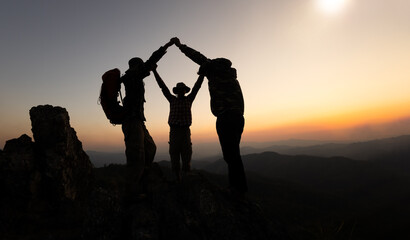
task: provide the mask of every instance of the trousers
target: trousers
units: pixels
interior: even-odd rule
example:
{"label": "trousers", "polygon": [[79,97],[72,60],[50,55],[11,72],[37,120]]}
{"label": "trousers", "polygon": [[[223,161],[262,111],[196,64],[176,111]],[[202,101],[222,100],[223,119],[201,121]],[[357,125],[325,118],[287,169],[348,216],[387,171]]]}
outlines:
{"label": "trousers", "polygon": [[145,125],[144,121],[134,117],[125,119],[122,125],[122,130],[124,134],[124,138],[126,150],[125,151],[127,161],[128,175],[130,185],[136,188],[141,178],[146,167],[150,167],[154,159],[156,152],[156,146],[154,141],[148,131]]}
{"label": "trousers", "polygon": [[191,170],[192,148],[190,126],[170,126],[169,145],[169,154],[170,154],[172,170],[177,177],[180,178],[181,168],[181,159],[182,161],[182,171],[187,172]]}
{"label": "trousers", "polygon": [[240,146],[241,136],[243,132],[245,120],[242,114],[233,113],[227,112],[217,117],[216,126],[217,132],[223,155],[223,157],[226,162],[228,166],[228,175],[230,188],[232,188],[240,192],[247,192],[248,190],[247,182],[243,164],[242,159],[240,153]]}

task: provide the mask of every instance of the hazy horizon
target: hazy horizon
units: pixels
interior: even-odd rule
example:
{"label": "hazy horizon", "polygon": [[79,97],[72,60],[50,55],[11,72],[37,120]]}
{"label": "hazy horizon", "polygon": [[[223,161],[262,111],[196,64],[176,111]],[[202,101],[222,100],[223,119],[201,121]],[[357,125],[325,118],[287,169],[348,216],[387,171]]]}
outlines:
{"label": "hazy horizon", "polygon": [[[258,142],[247,142],[245,141],[241,142],[241,155],[245,155],[253,153],[260,153],[266,151],[272,151],[272,148],[277,147],[309,147],[327,144],[344,144],[359,143],[394,138],[404,136],[410,136],[410,135],[395,135],[388,137],[382,137],[357,140],[326,140],[304,139],[291,139],[274,141]],[[217,158],[222,158],[222,152],[218,141],[194,144],[193,145],[193,152],[192,161],[198,161],[209,160]],[[155,161],[170,160],[167,143],[157,143],[157,152],[155,157]],[[113,149],[109,150],[105,149],[100,150],[90,149],[84,150],[89,153],[96,152],[94,153],[109,154],[118,154],[123,155],[122,159],[125,164],[125,147],[120,147],[117,149]]]}
{"label": "hazy horizon", "polygon": [[[258,141],[251,138],[251,140],[248,139],[246,133],[244,135],[241,142],[241,147],[265,148],[273,145],[304,146],[314,145],[317,143],[347,143],[367,141],[401,136],[410,134],[410,118],[382,124],[364,125],[353,128],[328,131],[315,131],[302,133],[298,132],[288,138],[279,139],[275,139],[275,133],[272,129],[272,138],[269,138],[268,132],[265,133],[265,138],[262,138]],[[192,137],[194,153],[193,154],[194,158],[201,158],[213,155],[221,154],[219,143],[217,137],[208,141],[198,140],[194,132]],[[125,147],[122,141],[119,141],[115,144],[107,145],[100,147],[88,147],[84,143],[80,136],[84,134],[78,132],[75,127],[72,125],[82,143],[85,151],[91,151],[113,153],[122,153],[125,151]],[[158,141],[154,139],[157,145],[157,153],[162,156],[168,156],[168,141]],[[0,144],[0,149],[3,149],[6,141],[19,137],[23,134],[26,134],[34,140],[31,132],[23,133],[12,138],[6,140]],[[120,129],[121,126],[113,126],[113,128]],[[390,134],[385,134],[387,130]],[[212,154],[214,150],[216,150],[215,154]],[[403,131],[404,128],[408,131]],[[212,149],[210,154],[210,149]]]}

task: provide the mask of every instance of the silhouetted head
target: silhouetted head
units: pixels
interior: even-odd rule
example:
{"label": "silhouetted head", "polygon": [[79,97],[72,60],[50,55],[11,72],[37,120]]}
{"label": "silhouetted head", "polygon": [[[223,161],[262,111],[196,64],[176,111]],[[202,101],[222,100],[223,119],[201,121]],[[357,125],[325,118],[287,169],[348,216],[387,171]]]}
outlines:
{"label": "silhouetted head", "polygon": [[147,71],[145,64],[141,58],[135,57],[128,61],[129,68],[126,72],[126,73],[131,74],[137,74],[144,77],[149,75],[150,73],[148,69]]}
{"label": "silhouetted head", "polygon": [[228,79],[236,78],[236,69],[232,68],[232,63],[229,59],[223,58],[215,58],[202,64],[199,69],[198,74],[207,76],[208,79],[217,77],[218,78],[224,78]]}
{"label": "silhouetted head", "polygon": [[180,83],[177,83],[176,87],[173,88],[173,93],[177,95],[183,95],[189,92],[190,90],[190,88],[186,86],[183,82],[178,82]]}
{"label": "silhouetted head", "polygon": [[143,60],[141,58],[135,57],[133,58],[128,61],[129,69],[136,69],[141,68],[144,64]]}
{"label": "silhouetted head", "polygon": [[229,59],[223,58],[216,58],[211,60],[212,65],[214,65],[219,68],[231,68],[232,64],[232,63]]}

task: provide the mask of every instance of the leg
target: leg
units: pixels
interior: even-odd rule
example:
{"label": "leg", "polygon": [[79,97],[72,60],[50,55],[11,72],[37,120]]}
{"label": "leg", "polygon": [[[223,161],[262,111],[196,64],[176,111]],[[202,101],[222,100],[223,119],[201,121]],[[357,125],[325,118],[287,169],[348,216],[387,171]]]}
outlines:
{"label": "leg", "polygon": [[231,115],[225,115],[227,116],[218,117],[217,122],[217,131],[224,159],[227,163],[228,167],[228,172],[230,187],[240,192],[248,192],[246,177],[240,153],[240,143],[241,137],[243,130],[244,124],[244,120],[243,116]]}
{"label": "leg", "polygon": [[146,124],[143,124],[144,138],[144,145],[145,161],[145,165],[146,167],[150,167],[154,160],[157,148],[155,143],[153,139],[147,129],[145,125]]}
{"label": "leg", "polygon": [[144,150],[145,158],[144,171],[142,175],[140,181],[142,186],[142,190],[145,194],[146,193],[150,192],[150,184],[152,180],[150,178],[150,173],[151,167],[155,157],[156,151],[156,145],[153,139],[149,133],[144,123],[143,122],[144,142]]}
{"label": "leg", "polygon": [[184,129],[183,138],[184,138],[183,141],[181,152],[182,166],[182,171],[185,173],[190,171],[191,169],[192,150],[191,133],[189,127],[186,128],[188,129]]}
{"label": "leg", "polygon": [[133,192],[137,191],[139,181],[141,177],[144,170],[145,161],[144,144],[144,140],[143,121],[136,119],[126,119],[122,125],[122,129],[124,134],[125,140],[126,151],[128,179],[129,188],[128,190]]}
{"label": "leg", "polygon": [[181,181],[181,174],[180,157],[181,153],[180,151],[179,136],[177,130],[171,127],[170,132],[169,151],[171,161],[172,171],[175,175],[177,181]]}

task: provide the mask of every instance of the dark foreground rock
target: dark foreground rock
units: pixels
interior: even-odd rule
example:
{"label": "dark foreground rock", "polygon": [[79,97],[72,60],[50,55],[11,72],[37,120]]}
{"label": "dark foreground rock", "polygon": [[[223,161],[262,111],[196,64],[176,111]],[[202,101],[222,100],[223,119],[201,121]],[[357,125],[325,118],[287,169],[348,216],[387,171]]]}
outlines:
{"label": "dark foreground rock", "polygon": [[126,183],[125,175],[126,166],[114,165],[98,169],[93,168],[79,141],[73,128],[70,127],[68,113],[64,108],[48,106],[33,107],[30,112],[34,142],[26,135],[8,141],[0,155],[0,239],[216,239],[288,239],[281,226],[267,219],[258,205],[244,198],[237,198],[209,182],[202,174],[194,171],[177,184],[167,180],[158,164],[154,163],[151,168],[146,170],[142,181],[146,194],[137,198],[123,198],[128,195],[124,191]]}
{"label": "dark foreground rock", "polygon": [[[185,177],[181,183],[170,182],[164,176],[158,164],[154,163],[150,170],[146,172],[143,180],[147,193],[146,197],[129,202],[121,201],[121,183],[124,179],[125,166],[117,165],[111,165],[104,168],[96,169],[96,176],[98,184],[104,189],[111,189],[110,196],[120,196],[112,198],[119,202],[112,202],[116,207],[109,207],[109,209],[118,209],[116,213],[112,212],[103,216],[110,216],[115,219],[102,218],[100,223],[90,223],[94,230],[88,233],[96,234],[100,237],[112,234],[109,239],[119,238],[124,239],[288,239],[280,225],[267,219],[258,205],[244,198],[237,198],[209,182],[200,172],[194,171]],[[110,229],[100,227],[109,225],[115,222],[119,225]]]}

